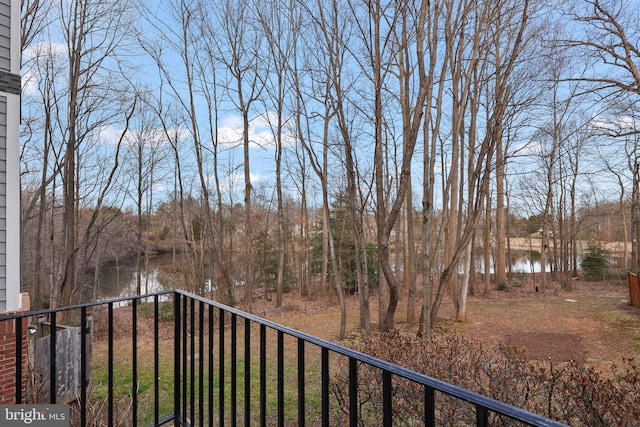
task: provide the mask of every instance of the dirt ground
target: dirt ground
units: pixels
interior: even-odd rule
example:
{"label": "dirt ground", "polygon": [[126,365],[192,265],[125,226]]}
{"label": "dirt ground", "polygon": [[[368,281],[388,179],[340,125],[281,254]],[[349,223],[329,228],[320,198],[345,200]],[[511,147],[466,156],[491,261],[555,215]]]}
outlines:
{"label": "dirt ground", "polygon": [[[468,303],[468,320],[463,323],[454,321],[454,309],[450,298],[443,301],[435,333],[454,332],[466,337],[481,340],[490,345],[509,344],[522,349],[532,359],[558,362],[575,360],[606,373],[611,371],[611,367],[640,356],[640,309],[628,305],[628,290],[626,282],[599,282],[573,281],[571,291],[552,286],[542,295],[525,286],[504,291],[494,291],[487,295],[471,296]],[[255,301],[254,313],[318,337],[337,342],[340,321],[338,305],[330,298],[319,298],[314,301],[302,300],[294,294],[286,294],[284,300],[283,308],[275,310],[273,301]],[[347,345],[361,337],[358,327],[358,296],[348,296],[347,301],[348,306],[347,335]],[[406,323],[406,298],[401,298],[396,317],[396,327],[411,333],[417,332],[417,325]],[[370,302],[373,328],[377,325],[378,299],[373,295]]]}

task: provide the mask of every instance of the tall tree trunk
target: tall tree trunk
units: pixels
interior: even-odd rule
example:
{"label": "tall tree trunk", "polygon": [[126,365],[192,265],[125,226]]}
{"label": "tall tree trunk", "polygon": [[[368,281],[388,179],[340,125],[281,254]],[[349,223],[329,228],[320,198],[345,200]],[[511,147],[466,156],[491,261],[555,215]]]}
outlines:
{"label": "tall tree trunk", "polygon": [[495,275],[495,284],[506,283],[506,242],[505,231],[506,227],[505,206],[505,157],[503,151],[502,130],[497,128],[496,143],[496,234]]}
{"label": "tall tree trunk", "polygon": [[[435,233],[435,210],[434,206],[435,188],[435,170],[438,140],[442,115],[438,114],[432,114],[432,108],[426,108],[422,132],[424,144],[422,163],[423,167],[422,229],[421,236],[423,251],[421,269],[423,280],[422,292],[423,298],[418,331],[418,336],[425,337],[430,335],[432,327],[431,312],[433,305],[435,274],[437,262],[437,250],[440,233]],[[441,2],[436,1],[429,5],[427,13],[428,19],[426,23],[426,38],[429,46],[428,67],[429,80],[426,89],[426,99],[429,104],[435,104],[439,111],[442,107],[444,92],[444,83],[447,60],[443,60],[441,73],[438,82],[438,93],[434,95],[434,89],[436,80],[434,76],[439,54],[437,47],[440,33],[439,24],[441,17]]]}
{"label": "tall tree trunk", "polygon": [[463,274],[461,287],[460,294],[460,303],[458,304],[458,308],[456,318],[458,322],[467,322],[467,301],[469,288],[469,284],[471,277],[471,259],[472,245],[468,245],[464,252],[463,261]]}
{"label": "tall tree trunk", "polygon": [[631,229],[632,243],[631,266],[631,271],[637,274],[640,274],[640,251],[638,246],[640,242],[640,162],[639,162],[637,153],[634,149],[634,161],[632,165],[633,179],[631,202]]}
{"label": "tall tree trunk", "polygon": [[488,180],[485,184],[485,211],[484,218],[485,220],[483,234],[484,238],[483,243],[484,266],[483,283],[483,289],[485,294],[489,294],[491,291],[491,272],[492,266],[491,259],[492,259],[491,248],[492,212],[492,203],[491,194],[489,190],[489,184]]}
{"label": "tall tree trunk", "polygon": [[278,264],[276,288],[276,307],[282,307],[283,303],[284,271],[285,271],[285,257],[287,249],[285,230],[285,213],[282,190],[282,180],[281,176],[282,158],[282,110],[278,109],[278,130],[276,138],[276,185],[278,210],[277,214],[278,230]]}
{"label": "tall tree trunk", "polygon": [[407,191],[407,200],[405,204],[406,224],[406,242],[405,247],[407,248],[404,268],[403,281],[406,276],[408,283],[407,310],[407,322],[411,324],[416,323],[416,292],[417,286],[416,282],[415,265],[416,256],[414,231],[412,186],[410,181]]}
{"label": "tall tree trunk", "polygon": [[417,85],[414,89],[415,97],[412,102],[410,94],[414,79],[410,71],[412,66],[409,53],[407,11],[404,7],[400,7],[401,31],[399,39],[403,41],[404,48],[398,53],[398,73],[400,93],[399,98],[403,124],[402,161],[398,188],[395,200],[391,204],[388,214],[383,188],[384,182],[383,172],[381,127],[382,112],[381,83],[380,74],[382,66],[379,45],[375,59],[374,72],[376,112],[376,145],[374,157],[376,180],[376,217],[379,245],[379,265],[389,287],[389,303],[384,318],[379,321],[382,330],[394,329],[394,319],[399,297],[398,283],[390,264],[390,236],[406,198],[408,183],[411,179],[410,168],[425,109],[424,105],[431,77],[426,75],[425,64],[425,26],[427,18],[428,5],[423,1],[416,15],[417,29],[414,52],[417,69]]}

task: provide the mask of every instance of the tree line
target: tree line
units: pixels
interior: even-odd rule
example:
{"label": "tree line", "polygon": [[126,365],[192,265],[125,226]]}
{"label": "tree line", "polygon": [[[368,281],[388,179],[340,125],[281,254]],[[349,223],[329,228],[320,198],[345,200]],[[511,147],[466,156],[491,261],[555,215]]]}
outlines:
{"label": "tree line", "polygon": [[[151,4],[134,0],[22,0],[23,93],[21,126],[23,287],[31,293],[35,307],[64,305],[97,295],[86,274],[90,268],[97,277],[104,262],[133,257],[140,272],[161,240],[182,260],[185,285],[204,293],[207,281],[215,282],[218,300],[252,310],[252,300],[268,282],[280,307],[287,286],[307,294],[332,288],[342,308],[341,337],[346,327],[345,291],[358,291],[361,329],[370,334],[370,290],[379,294],[379,328],[393,330],[399,298],[408,298],[407,321],[420,323],[421,334],[429,334],[446,292],[452,293],[458,320],[465,320],[468,292],[487,292],[509,279],[510,229],[518,220],[537,218],[541,265],[551,264],[550,278],[564,282],[577,275],[580,233],[584,231],[585,211],[607,202],[620,212],[623,242],[636,242],[640,238],[637,103],[640,90],[638,4],[620,0],[551,2],[539,0],[478,1],[474,0],[387,1],[323,0],[224,0],[213,5],[201,0],[162,0]],[[626,268],[638,270],[638,252],[636,244],[624,259]],[[477,259],[484,264],[480,290],[475,284]],[[548,286],[548,276],[540,275],[540,292]]]}

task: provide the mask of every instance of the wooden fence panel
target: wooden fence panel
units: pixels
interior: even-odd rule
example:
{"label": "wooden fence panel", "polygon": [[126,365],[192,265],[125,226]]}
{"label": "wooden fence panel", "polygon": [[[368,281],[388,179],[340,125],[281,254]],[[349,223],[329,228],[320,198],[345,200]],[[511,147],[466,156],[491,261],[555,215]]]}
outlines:
{"label": "wooden fence panel", "polygon": [[[57,403],[69,403],[78,398],[78,394],[81,389],[81,327],[66,327],[56,332],[56,397]],[[50,334],[37,340],[35,345],[34,376],[35,395],[38,401],[44,402],[49,400],[50,344]],[[86,351],[87,357],[87,378],[90,378],[91,370],[91,340],[89,336]]]}
{"label": "wooden fence panel", "polygon": [[630,302],[632,306],[640,308],[640,277],[636,274],[628,272],[628,281],[630,298]]}

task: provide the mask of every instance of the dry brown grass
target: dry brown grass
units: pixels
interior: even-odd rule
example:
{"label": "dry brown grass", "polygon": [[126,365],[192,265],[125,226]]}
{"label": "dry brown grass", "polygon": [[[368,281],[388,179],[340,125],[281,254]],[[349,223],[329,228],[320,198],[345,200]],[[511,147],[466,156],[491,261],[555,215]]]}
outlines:
{"label": "dry brown grass", "polygon": [[[488,295],[470,297],[468,307],[468,321],[464,323],[454,321],[453,303],[448,298],[443,303],[435,333],[456,333],[466,337],[481,340],[492,346],[505,343],[523,348],[531,358],[541,360],[550,359],[560,362],[571,359],[581,361],[586,365],[607,373],[613,365],[620,365],[626,359],[632,359],[640,355],[640,309],[629,306],[626,283],[614,282],[605,283],[599,282],[574,281],[572,291],[553,286],[542,296],[532,289],[516,288],[503,292],[495,291]],[[283,308],[276,310],[273,302],[259,301],[254,305],[256,314],[324,339],[336,341],[339,328],[339,306],[330,298],[324,297],[314,301],[302,300],[294,294],[286,294]],[[348,310],[348,339],[344,344],[359,340],[361,335],[358,329],[358,296],[351,296],[347,298]],[[396,317],[396,327],[409,333],[417,333],[417,325],[406,323],[406,298],[402,298]],[[378,303],[375,295],[371,301],[371,314],[374,327],[377,322]]]}
{"label": "dry brown grass", "polygon": [[[530,358],[541,360],[551,359],[558,362],[574,359],[608,374],[612,365],[620,365],[625,360],[640,356],[640,309],[629,306],[626,283],[573,282],[573,291],[552,288],[544,295],[537,294],[533,289],[513,288],[508,291],[495,291],[488,295],[470,297],[468,305],[468,321],[464,323],[454,321],[453,302],[445,297],[434,333],[440,334],[453,333],[479,340],[496,347],[501,343],[523,348]],[[253,305],[255,314],[323,339],[337,342],[340,322],[339,308],[333,296],[319,296],[312,300],[291,293],[285,294],[283,307],[276,309],[273,301],[257,300]],[[357,296],[347,296],[347,339],[340,343],[349,346],[363,339],[359,328],[359,304]],[[124,309],[116,317],[116,340],[119,353],[128,353],[130,339],[118,335],[129,335],[130,309]],[[143,353],[151,349],[152,318],[139,317],[138,325],[140,336],[139,350]],[[406,298],[401,298],[396,317],[396,328],[410,334],[417,333],[417,325],[406,323]],[[378,299],[374,294],[370,302],[373,332],[377,326]],[[100,355],[106,346],[104,331],[97,331],[95,348]],[[172,330],[169,324],[161,324],[161,337],[172,337]]]}
{"label": "dry brown grass", "polygon": [[[454,310],[450,298],[445,298],[434,333],[445,339],[469,338],[486,343],[476,348],[497,349],[504,343],[523,348],[529,358],[546,361],[562,362],[572,359],[602,372],[601,380],[611,377],[612,367],[640,355],[640,309],[628,306],[626,284],[615,283],[574,282],[572,291],[551,287],[545,295],[537,294],[529,285],[501,292],[495,291],[488,295],[469,297],[468,322],[462,323],[453,320]],[[253,305],[255,314],[326,340],[337,342],[340,319],[338,304],[331,295],[317,297],[313,300],[290,293],[285,295],[283,307],[276,309],[273,301],[256,300]],[[115,317],[114,351],[118,372],[125,376],[131,372],[131,323],[132,307],[117,310]],[[138,360],[145,364],[140,372],[149,371],[154,347],[152,339],[153,317],[141,313],[138,317]],[[347,339],[338,343],[362,348],[362,334],[358,327],[359,303],[357,296],[347,296]],[[160,324],[160,358],[170,372],[173,353],[173,328],[170,322]],[[106,331],[96,327],[94,338],[94,367],[106,367],[107,353]],[[418,325],[406,323],[406,298],[402,298],[396,316],[396,328],[404,333],[416,335]],[[295,367],[295,346],[292,340],[285,355],[285,365]],[[376,331],[378,303],[375,294],[370,301],[373,330]],[[252,355],[259,352],[257,330],[252,329]],[[309,364],[319,366],[319,351],[306,356]],[[244,355],[242,329],[238,328],[239,355]],[[269,332],[267,338],[268,342],[275,341],[277,335]],[[97,323],[103,324],[100,313],[94,313]],[[332,357],[332,363],[339,365],[341,360]],[[271,353],[275,347],[269,344],[268,348]],[[275,360],[275,355],[270,353],[270,360]],[[118,388],[123,393],[127,390]]]}

